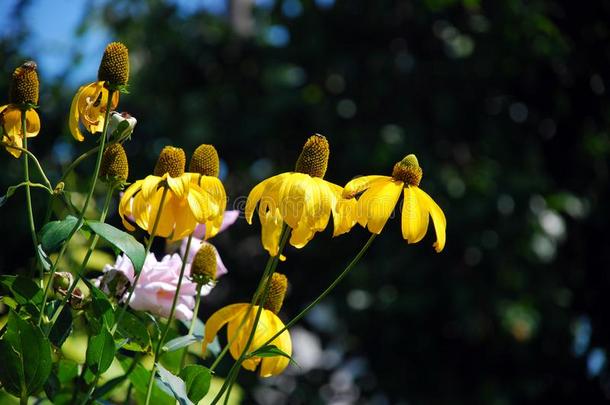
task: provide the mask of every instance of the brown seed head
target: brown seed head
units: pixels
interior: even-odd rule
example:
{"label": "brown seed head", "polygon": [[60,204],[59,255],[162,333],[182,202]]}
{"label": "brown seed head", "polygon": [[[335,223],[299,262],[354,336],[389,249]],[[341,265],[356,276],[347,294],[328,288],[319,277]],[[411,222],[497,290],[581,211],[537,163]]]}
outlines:
{"label": "brown seed head", "polygon": [[286,291],[288,282],[286,276],[280,273],[273,273],[269,290],[266,301],[263,305],[264,308],[269,310],[277,314],[280,310],[282,306]]}
{"label": "brown seed head", "polygon": [[189,165],[189,172],[203,174],[201,175],[207,176],[218,177],[220,165],[218,153],[213,145],[206,144],[202,144],[194,152]]}
{"label": "brown seed head", "polygon": [[27,61],[19,67],[15,69],[12,75],[9,92],[9,102],[15,104],[23,104],[28,103],[36,105],[39,100],[39,82],[37,72],[37,64],[33,61]]}
{"label": "brown seed head", "polygon": [[329,144],[327,140],[323,135],[315,134],[307,140],[297,161],[295,171],[298,172],[307,174],[313,177],[323,178],[327,169],[330,151],[329,150]]}
{"label": "brown seed head", "polygon": [[408,185],[419,186],[423,173],[423,172],[418,163],[418,160],[414,154],[409,154],[401,161],[395,164],[394,169],[393,167],[392,177],[397,180],[401,181]]}
{"label": "brown seed head", "polygon": [[117,143],[109,146],[105,151],[103,155],[99,174],[99,178],[109,181],[120,181],[125,182],[128,177],[129,169],[127,156],[124,149],[121,144]]}
{"label": "brown seed head", "polygon": [[163,176],[166,172],[172,177],[178,177],[185,173],[185,169],[186,157],[183,149],[170,146],[165,146],[161,152],[158,158],[154,171],[154,176]]}
{"label": "brown seed head", "polygon": [[98,71],[98,80],[107,82],[112,85],[123,85],[127,84],[129,76],[129,63],[128,50],[126,46],[119,42],[113,42],[108,44],[104,52]]}
{"label": "brown seed head", "polygon": [[205,284],[215,280],[216,276],[217,266],[216,252],[214,247],[208,243],[203,243],[194,258],[191,267],[191,277],[197,284]]}

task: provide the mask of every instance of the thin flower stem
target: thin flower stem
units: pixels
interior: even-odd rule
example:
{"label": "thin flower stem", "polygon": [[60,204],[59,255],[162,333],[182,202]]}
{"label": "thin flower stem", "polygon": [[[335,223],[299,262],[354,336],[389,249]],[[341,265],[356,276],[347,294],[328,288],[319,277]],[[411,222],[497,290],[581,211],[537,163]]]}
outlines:
{"label": "thin flower stem", "polygon": [[182,263],[178,280],[170,311],[165,328],[157,345],[154,354],[152,370],[149,378],[146,396],[145,405],[148,405],[150,401],[156,372],[157,362],[159,359],[161,349],[169,331],[170,326],[173,319],[179,295],[182,282],[186,267],[188,255],[193,236],[192,232],[188,238],[184,254],[182,258]]}
{"label": "thin flower stem", "polygon": [[[41,166],[39,161],[33,153],[24,147],[20,147],[6,143],[7,142],[0,142],[0,145],[6,147],[13,149],[19,150],[27,155],[35,164],[37,168],[48,188],[52,191],[53,188],[44,171]],[[24,140],[24,145],[28,142]]]}
{"label": "thin flower stem", "polygon": [[281,330],[277,332],[263,344],[260,347],[268,345],[297,322],[330,293],[343,279],[359,261],[368,249],[377,235],[377,234],[372,233],[370,237],[362,248],[354,258],[348,265],[339,275],[321,294],[296,316],[287,323],[285,325]]}
{"label": "thin flower stem", "polygon": [[108,100],[106,107],[104,124],[95,167],[89,191],[86,198],[77,222],[70,232],[60,251],[56,260],[51,267],[49,280],[46,285],[44,292],[38,323],[40,325],[42,321],[44,311],[53,277],[57,267],[63,256],[70,241],[74,235],[82,225],[84,221],[84,216],[94,192],[95,188],[97,182],[106,141],[110,109],[113,96],[115,90],[110,89]]}
{"label": "thin flower stem", "polygon": [[236,380],[241,364],[245,358],[249,348],[252,343],[263,309],[263,304],[267,297],[269,290],[272,276],[276,269],[279,261],[279,258],[288,239],[289,234],[288,227],[284,224],[280,238],[279,250],[277,256],[274,256],[268,269],[263,276],[265,280],[264,287],[257,309],[257,312],[249,334],[248,339],[239,357],[230,369],[229,374],[235,373],[235,376],[231,379],[233,381],[225,380],[221,388],[211,404],[213,405],[217,403],[224,393],[224,391],[228,389],[227,395],[230,395],[234,381]]}
{"label": "thin flower stem", "polygon": [[[198,283],[196,288],[195,307],[194,305],[193,316],[189,327],[188,334],[190,336],[192,336],[195,328],[197,318],[201,300],[201,292],[203,285],[202,283]],[[180,365],[180,369],[184,368],[185,363],[188,351],[188,345],[184,350],[182,354]]]}
{"label": "thin flower stem", "polygon": [[[28,154],[25,154],[23,159],[24,167],[24,172],[25,188],[28,222],[35,253],[38,245],[38,238],[37,238],[32,206],[30,186]],[[21,128],[23,136],[23,145],[25,150],[27,150],[26,114],[26,110],[21,110]],[[41,283],[44,275],[44,270],[39,259],[39,255],[36,254],[36,265],[40,271]]]}
{"label": "thin flower stem", "polygon": [[[70,298],[79,281],[82,277],[90,258],[95,250],[97,243],[99,240],[99,236],[95,234],[90,237],[90,243],[85,256],[78,270],[74,281],[63,298],[60,306],[56,309],[51,318],[50,323],[49,331],[51,330],[53,325],[56,321],[64,307]],[[107,216],[113,193],[115,189],[115,185],[111,185],[108,189],[106,195],[103,208],[99,219],[100,223],[104,223]]]}
{"label": "thin flower stem", "polygon": [[[150,233],[150,237],[147,243],[144,256],[146,260],[151,249],[160,220],[164,204],[169,188],[166,184],[163,188],[161,199],[159,203],[159,207],[157,211],[156,217],[153,224],[153,227]],[[126,300],[124,304],[121,308],[119,313],[115,320],[114,324],[111,330],[111,334],[114,335],[118,326],[124,315],[133,295],[136,286],[142,272],[142,270],[136,274],[133,282],[129,289],[129,293]]]}

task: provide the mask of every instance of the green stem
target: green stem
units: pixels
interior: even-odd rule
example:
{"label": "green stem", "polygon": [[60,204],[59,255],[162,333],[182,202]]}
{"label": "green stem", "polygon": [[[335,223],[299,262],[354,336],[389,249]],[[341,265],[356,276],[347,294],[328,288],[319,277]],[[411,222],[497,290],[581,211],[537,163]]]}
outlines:
{"label": "green stem", "polygon": [[157,363],[164,342],[168,334],[171,323],[173,320],[175,310],[177,303],[184,274],[186,267],[188,255],[193,236],[192,232],[188,238],[185,251],[182,259],[182,263],[179,276],[168,319],[160,339],[158,342],[154,353],[153,364],[149,378],[146,396],[145,405],[148,405],[150,401],[154,379],[156,372]]}
{"label": "green stem", "polygon": [[[107,131],[112,98],[113,98],[114,90],[109,90],[108,102],[107,102],[103,129],[94,172],[89,191],[86,198],[81,212],[77,222],[70,232],[59,253],[59,254],[50,271],[50,276],[49,280],[52,280],[57,267],[62,258],[71,239],[84,222],[84,216],[94,192],[98,178],[102,159],[107,136]],[[45,288],[43,298],[38,325],[41,324],[44,310],[48,297],[51,282],[48,282]]]}
{"label": "green stem", "polygon": [[286,330],[287,330],[297,322],[322,300],[335,288],[359,261],[368,249],[377,235],[373,233],[362,248],[354,258],[348,265],[330,285],[312,302],[296,316],[287,323],[281,330],[277,332],[263,344],[260,347],[268,345]]}
{"label": "green stem", "polygon": [[[23,159],[24,167],[24,172],[25,188],[28,222],[35,253],[38,246],[38,238],[37,238],[32,206],[29,173],[29,165],[28,154],[25,154]],[[23,149],[27,150],[28,146],[27,145],[26,110],[21,110],[21,123],[23,138]],[[44,275],[44,268],[37,258],[36,263],[40,271],[40,278],[42,283]],[[38,258],[39,254],[35,254],[35,257]]]}
{"label": "green stem", "polygon": [[[194,310],[193,311],[193,317],[189,326],[188,335],[192,337],[195,327],[201,300],[201,292],[203,285],[202,283],[198,283],[196,293]],[[182,354],[180,365],[180,369],[184,368],[189,346],[186,346]]]}
{"label": "green stem", "polygon": [[288,239],[289,233],[288,228],[284,223],[281,234],[278,255],[273,257],[262,278],[265,279],[264,288],[259,303],[253,324],[246,343],[239,357],[231,368],[229,374],[236,373],[231,382],[229,379],[225,380],[220,390],[212,402],[212,405],[217,403],[224,393],[224,391],[228,389],[228,396],[230,394],[233,384],[237,377],[238,372],[252,342],[263,310],[263,306],[268,294],[272,276],[278,264],[281,253]]}
{"label": "green stem", "polygon": [[[6,143],[7,142],[0,142],[0,145],[3,146],[22,151],[24,153],[34,162],[37,168],[48,188],[49,188],[52,192],[53,188],[44,171],[41,166],[39,161],[33,153],[24,147],[20,147]],[[27,142],[24,138],[24,146]]]}
{"label": "green stem", "polygon": [[[97,243],[99,240],[99,236],[95,234],[91,236],[89,246],[85,256],[76,274],[75,281],[71,284],[60,305],[55,311],[51,317],[49,331],[52,329],[52,326],[56,321],[64,307],[70,298],[79,281],[82,277],[90,258],[95,250]],[[107,191],[106,196],[100,218],[100,223],[104,223],[107,216],[113,193],[115,189],[115,185],[111,185]]]}
{"label": "green stem", "polygon": [[100,374],[97,374],[92,382],[89,386],[89,388],[85,397],[81,403],[81,405],[86,405],[89,401],[90,396],[92,395],[96,387],[100,377]]}
{"label": "green stem", "polygon": [[[156,217],[153,224],[153,227],[150,233],[150,237],[148,241],[145,250],[144,258],[145,262],[151,249],[160,220],[164,204],[168,191],[169,187],[166,185],[164,185],[162,195],[159,204]],[[129,292],[126,300],[124,304],[119,311],[118,315],[115,319],[114,325],[111,329],[111,334],[114,335],[118,326],[124,315],[133,295],[135,288],[140,277],[143,271],[139,271],[136,275],[132,284],[129,289]]]}

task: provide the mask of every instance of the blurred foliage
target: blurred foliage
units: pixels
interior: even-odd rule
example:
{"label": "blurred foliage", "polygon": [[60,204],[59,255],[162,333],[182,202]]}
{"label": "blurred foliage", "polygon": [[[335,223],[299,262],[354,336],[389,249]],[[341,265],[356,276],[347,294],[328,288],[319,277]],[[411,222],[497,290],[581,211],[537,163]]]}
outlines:
{"label": "blurred foliage", "polygon": [[[610,3],[537,0],[316,1],[304,0],[263,1],[233,0],[216,12],[196,7],[186,9],[169,0],[93,2],[80,31],[99,21],[129,47],[133,68],[129,94],[122,98],[120,108],[133,114],[139,122],[131,142],[127,144],[132,181],[151,172],[158,151],[167,143],[182,147],[189,153],[200,143],[215,143],[223,160],[222,174],[233,206],[242,208],[247,191],[262,178],[291,169],[303,142],[314,131],[329,137],[332,155],[326,179],[342,185],[358,174],[389,174],[393,164],[408,153],[416,153],[425,172],[421,186],[444,208],[449,223],[446,250],[437,256],[431,247],[433,235],[417,245],[406,245],[395,217],[353,274],[305,321],[297,332],[312,366],[293,369],[279,378],[260,382],[253,373],[240,374],[246,403],[483,403],[488,404],[572,402],[597,403],[610,396],[610,378],[604,361],[610,345],[610,328],[605,311],[610,303],[610,256],[608,180],[610,104],[608,98],[610,47]],[[367,237],[367,232],[359,228],[332,241],[329,229],[301,251],[290,248],[280,269],[290,277],[291,289],[281,315],[286,321],[318,294],[347,263]],[[218,285],[199,315],[205,320],[219,306],[248,299],[265,263],[256,225],[249,227],[243,221],[215,241],[230,272]],[[41,107],[43,131],[31,144],[56,181],[66,160],[62,154],[88,150],[94,140],[75,146],[65,123],[73,91],[60,81],[43,84]],[[2,207],[0,272],[21,272],[32,256],[20,193]],[[17,32],[0,42],[1,69],[0,94],[5,94],[10,71],[22,61],[18,43],[28,32]],[[21,163],[3,153],[2,189],[20,181]],[[43,218],[46,197],[37,201],[38,218]],[[225,373],[230,363],[222,362],[218,375]],[[81,186],[72,178],[66,188]]]}

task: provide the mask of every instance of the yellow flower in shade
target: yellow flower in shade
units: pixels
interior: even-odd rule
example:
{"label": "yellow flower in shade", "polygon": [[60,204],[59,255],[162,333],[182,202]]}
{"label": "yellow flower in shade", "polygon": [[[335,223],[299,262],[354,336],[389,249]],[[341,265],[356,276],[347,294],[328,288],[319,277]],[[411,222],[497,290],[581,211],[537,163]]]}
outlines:
{"label": "yellow flower in shade", "polygon": [[[9,93],[9,104],[0,106],[0,123],[2,127],[2,142],[19,147],[23,146],[23,136],[34,137],[39,133],[41,124],[39,116],[33,106],[37,105],[39,96],[39,83],[36,62],[29,61],[15,69],[12,76]],[[6,147],[7,151],[16,158],[20,158],[22,151],[15,149]],[[22,115],[22,111],[26,116],[26,135],[23,134],[21,121]]]}
{"label": "yellow flower in shade", "polygon": [[[212,342],[221,328],[228,323],[227,336],[230,353],[234,359],[238,359],[246,345],[253,326],[258,308],[247,303],[238,303],[224,307],[213,314],[206,323],[203,345],[204,353],[208,344]],[[285,325],[276,314],[281,308],[287,285],[286,276],[274,272],[271,282],[269,294],[265,303],[251,343],[247,352],[252,352],[259,348],[278,332],[283,329]],[[246,369],[253,372],[260,363],[260,376],[267,377],[278,375],[289,365],[289,359],[279,355],[271,357],[252,357],[245,360],[241,365]],[[275,346],[288,355],[292,355],[292,344],[289,332],[285,330],[269,344]],[[241,329],[239,327],[245,317],[245,320]]]}
{"label": "yellow flower in shade", "polygon": [[262,228],[262,245],[273,257],[279,254],[279,239],[284,221],[292,230],[290,244],[298,248],[305,246],[313,237],[316,232],[322,231],[326,228],[332,211],[334,224],[334,236],[347,232],[353,224],[351,212],[355,207],[355,199],[342,199],[342,188],[323,179],[327,166],[329,154],[329,146],[325,137],[317,134],[310,137],[305,144],[296,165],[296,171],[283,173],[264,180],[253,188],[249,194],[245,209],[246,220],[251,224],[255,206],[259,205],[258,213]]}
{"label": "yellow flower in shade", "polygon": [[79,141],[83,141],[84,137],[79,126],[79,122],[90,133],[102,132],[104,127],[105,115],[111,88],[118,91],[113,91],[110,109],[115,109],[119,100],[119,88],[127,84],[129,72],[129,66],[128,49],[122,43],[114,42],[107,46],[101,61],[98,73],[98,81],[81,86],[72,100],[69,117],[69,128],[74,138]]}
{"label": "yellow flower in shade", "polygon": [[[127,219],[132,219],[137,225],[151,234],[153,229],[158,210],[162,209],[155,235],[167,238],[171,241],[179,240],[191,234],[199,223],[210,223],[215,224],[222,221],[226,200],[224,189],[220,181],[200,182],[200,177],[206,177],[193,173],[185,173],[185,155],[182,149],[168,146],[163,149],[159,157],[153,174],[132,184],[124,193],[119,204],[119,213],[126,228],[131,231],[135,229]],[[167,189],[166,196],[161,206],[164,189]]]}
{"label": "yellow flower in shade", "polygon": [[428,194],[418,187],[423,173],[415,155],[410,154],[401,161],[395,164],[391,177],[376,175],[360,177],[349,182],[344,189],[344,196],[352,197],[362,192],[358,201],[355,213],[355,218],[360,225],[368,228],[370,232],[379,234],[393,211],[402,191],[404,195],[402,210],[402,231],[403,237],[409,244],[419,242],[425,236],[429,222],[429,217],[432,217],[437,239],[433,246],[437,252],[442,251],[445,245],[446,235],[446,219],[442,210]]}

